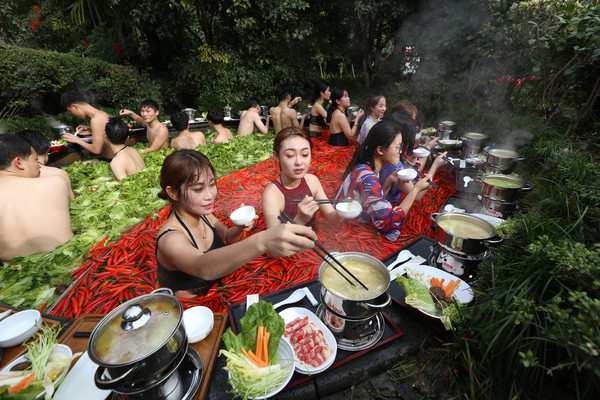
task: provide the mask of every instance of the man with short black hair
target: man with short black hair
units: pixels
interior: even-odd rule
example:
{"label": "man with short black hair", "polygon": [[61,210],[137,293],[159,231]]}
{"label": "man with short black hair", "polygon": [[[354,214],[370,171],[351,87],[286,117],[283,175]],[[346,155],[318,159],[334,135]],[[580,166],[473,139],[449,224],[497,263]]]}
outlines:
{"label": "man with short black hair", "polygon": [[261,108],[259,102],[254,98],[247,99],[247,109],[241,113],[237,134],[239,136],[245,136],[253,133],[256,127],[262,134],[266,134],[268,131],[270,119],[269,115],[266,116],[266,124],[263,123],[260,117]]}
{"label": "man with short black hair", "polygon": [[276,90],[276,95],[279,101],[279,105],[270,109],[270,114],[272,118],[274,128],[276,135],[280,130],[289,127],[303,128],[305,119],[307,114],[303,115],[300,124],[298,121],[296,111],[291,107],[303,99],[299,97],[292,99],[291,87],[285,85],[281,85]]}
{"label": "man with short black hair", "polygon": [[178,131],[179,133],[177,137],[171,141],[170,148],[189,149],[196,149],[199,145],[206,146],[206,139],[202,131],[195,131],[193,132],[189,131],[189,117],[184,111],[179,111],[171,115],[171,123],[174,129]]}
{"label": "man with short black hair", "polygon": [[224,120],[224,116],[222,111],[218,110],[210,110],[207,114],[207,119],[210,127],[217,132],[217,136],[215,138],[211,139],[211,143],[216,144],[223,143],[227,143],[234,138],[230,130],[222,125]]}
{"label": "man with short black hair", "polygon": [[125,144],[128,138],[128,125],[119,118],[111,117],[105,128],[105,134],[114,153],[113,158],[110,163],[111,170],[117,179],[120,180],[126,177],[134,174],[140,171],[144,168],[145,164],[142,158],[136,149],[129,147]]}
{"label": "man with short black hair", "polygon": [[13,134],[0,134],[0,261],[9,261],[18,256],[24,256],[49,251],[66,242],[73,236],[70,224],[69,206],[70,200],[70,188],[64,179],[55,175],[40,177],[40,165],[37,160],[37,154],[25,139]]}
{"label": "man with short black hair", "polygon": [[144,153],[170,147],[169,146],[169,133],[167,127],[158,120],[159,112],[159,105],[153,100],[146,100],[140,103],[140,112],[141,116],[132,111],[123,108],[120,112],[120,116],[127,115],[134,119],[135,122],[146,129],[147,140],[150,147],[143,150]]}

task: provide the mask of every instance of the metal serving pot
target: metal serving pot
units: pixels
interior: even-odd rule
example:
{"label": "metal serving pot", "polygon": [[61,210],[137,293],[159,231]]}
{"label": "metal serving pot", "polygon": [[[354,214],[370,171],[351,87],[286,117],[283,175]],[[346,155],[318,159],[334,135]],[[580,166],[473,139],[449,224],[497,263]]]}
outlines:
{"label": "metal serving pot", "polygon": [[532,186],[520,178],[514,176],[499,174],[487,174],[478,180],[481,184],[480,194],[488,198],[510,202],[517,201],[519,197],[520,193],[532,190]]}
{"label": "metal serving pot", "polygon": [[72,133],[72,129],[70,126],[64,125],[58,125],[60,126],[56,126],[56,128],[59,132],[60,135],[62,135],[65,133]]}
{"label": "metal serving pot", "polygon": [[[353,261],[367,265],[370,269],[369,273],[379,274],[383,281],[383,289],[376,291],[367,293],[357,282],[354,287],[348,288],[342,288],[340,284],[333,287],[329,287],[324,283],[323,279],[324,273],[338,275],[327,262],[323,262],[320,267],[318,272],[319,280],[322,285],[321,292],[321,298],[322,302],[328,310],[338,317],[350,320],[360,320],[371,317],[387,308],[391,302],[391,297],[387,292],[391,280],[389,272],[384,264],[379,260],[367,254],[356,252],[334,253],[335,258],[341,263]],[[346,274],[334,261],[330,261],[336,268]],[[365,291],[364,296],[360,296],[360,291]],[[346,291],[346,289],[351,289],[352,293]],[[349,277],[352,282],[355,282],[353,278]]]}
{"label": "metal serving pot", "polygon": [[430,215],[430,220],[437,225],[438,229],[435,229],[433,239],[439,242],[440,246],[448,251],[462,255],[475,255],[482,254],[487,251],[489,246],[499,245],[503,239],[497,234],[493,225],[482,219],[472,215],[464,213],[445,212],[443,213],[434,213]]}
{"label": "metal serving pot", "polygon": [[484,146],[487,139],[487,135],[471,132],[472,133],[467,133],[461,138],[463,145],[463,149],[461,155],[462,158],[469,158],[473,157],[482,151]]}
{"label": "metal serving pot", "polygon": [[493,148],[487,152],[486,164],[493,167],[497,170],[502,171],[509,173],[513,170],[517,162],[525,159],[524,157],[520,157],[519,154],[514,151],[510,150]]}
{"label": "metal serving pot", "polygon": [[[185,356],[187,348],[187,336],[182,322],[183,306],[170,289],[158,289],[149,294],[132,299],[116,308],[103,318],[91,334],[88,344],[88,353],[92,361],[99,365],[95,375],[96,386],[101,389],[111,389],[136,386],[143,387],[152,382],[154,378],[162,375]],[[105,371],[111,379],[104,379]]]}
{"label": "metal serving pot", "polygon": [[493,199],[484,195],[481,200],[479,213],[483,214],[488,215],[499,218],[506,218],[511,216],[517,209],[518,202],[511,202]]}

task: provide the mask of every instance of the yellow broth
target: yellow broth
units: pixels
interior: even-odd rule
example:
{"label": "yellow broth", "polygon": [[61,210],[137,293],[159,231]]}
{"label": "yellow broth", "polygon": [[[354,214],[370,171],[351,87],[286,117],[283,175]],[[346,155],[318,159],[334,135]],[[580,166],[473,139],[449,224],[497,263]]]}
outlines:
{"label": "yellow broth", "polygon": [[478,239],[486,239],[492,236],[489,231],[485,228],[475,223],[462,219],[458,219],[454,220],[450,219],[444,219],[437,222],[439,227],[448,233],[459,236],[467,238]]}
{"label": "yellow broth", "polygon": [[495,177],[491,177],[487,178],[487,177],[482,180],[489,185],[504,188],[513,188],[517,189],[522,187],[522,185],[517,181],[512,180],[510,179]]}
{"label": "yellow broth", "polygon": [[340,262],[369,289],[365,289],[338,266],[336,267],[356,285],[352,285],[330,266],[324,270],[321,279],[322,283],[328,291],[342,298],[353,300],[359,300],[370,299],[382,293],[386,288],[388,283],[387,280],[377,268],[371,265],[357,261],[342,261]]}

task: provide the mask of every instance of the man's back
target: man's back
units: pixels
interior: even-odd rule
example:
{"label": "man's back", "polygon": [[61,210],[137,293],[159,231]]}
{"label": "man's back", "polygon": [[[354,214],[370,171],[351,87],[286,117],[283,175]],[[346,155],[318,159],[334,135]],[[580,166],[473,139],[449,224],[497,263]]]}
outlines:
{"label": "man's back", "polygon": [[110,164],[112,170],[116,178],[120,180],[126,177],[141,171],[144,168],[145,164],[140,154],[136,149],[129,147],[125,147],[115,155]]}
{"label": "man's back", "polygon": [[[297,121],[296,112],[292,109],[281,104],[279,106],[271,108],[270,111],[273,122],[273,125],[276,133],[287,127],[298,126]],[[296,121],[296,124],[293,122]]]}
{"label": "man's back", "polygon": [[196,149],[199,145],[206,146],[206,140],[204,134],[200,131],[191,132],[189,131],[179,132],[179,135],[171,141],[170,148],[189,149]]}
{"label": "man's back", "polygon": [[14,257],[39,253],[51,250],[69,240],[73,235],[71,228],[69,211],[70,189],[62,177],[54,175],[34,178],[7,176],[0,178],[0,209],[2,213],[0,220],[0,260],[10,260]]}

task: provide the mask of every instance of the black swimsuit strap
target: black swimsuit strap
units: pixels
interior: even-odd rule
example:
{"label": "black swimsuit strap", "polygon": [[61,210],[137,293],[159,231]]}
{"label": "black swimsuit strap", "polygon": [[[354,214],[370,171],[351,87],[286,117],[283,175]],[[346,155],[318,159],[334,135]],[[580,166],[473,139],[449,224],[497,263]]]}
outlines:
{"label": "black swimsuit strap", "polygon": [[178,221],[183,227],[186,231],[190,237],[191,240],[194,247],[198,249],[199,248],[191,232],[183,221],[178,215],[174,210],[174,212],[175,216]]}
{"label": "black swimsuit strap", "polygon": [[200,218],[207,224],[209,228],[213,229],[213,227],[208,220],[204,215],[201,215]]}

